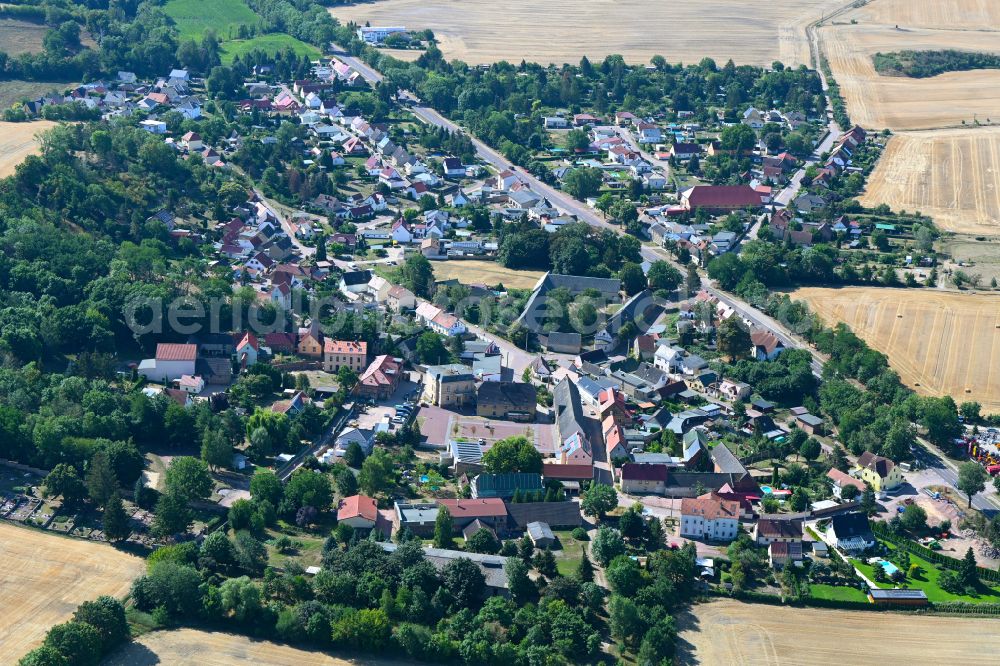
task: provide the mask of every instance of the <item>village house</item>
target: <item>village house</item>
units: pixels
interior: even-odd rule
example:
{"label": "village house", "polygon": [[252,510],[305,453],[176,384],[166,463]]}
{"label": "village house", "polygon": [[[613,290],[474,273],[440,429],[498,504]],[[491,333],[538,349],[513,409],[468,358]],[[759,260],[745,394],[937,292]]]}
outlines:
{"label": "village house", "polygon": [[752,359],[760,361],[768,361],[773,360],[779,356],[785,349],[784,345],[774,333],[767,330],[759,329],[751,332],[751,346],[750,353]]}
{"label": "village house", "polygon": [[537,390],[532,384],[496,381],[485,381],[479,387],[477,393],[477,415],[483,417],[531,422],[535,420],[537,405]]}
{"label": "village house", "polygon": [[827,473],[827,477],[831,482],[834,495],[840,499],[844,488],[848,486],[852,486],[857,489],[859,495],[865,488],[865,483],[854,477],[836,468],[831,468]]}
{"label": "village house", "polygon": [[759,545],[768,545],[780,542],[801,542],[803,538],[803,521],[799,519],[794,519],[761,517],[755,525],[753,535],[755,542]]}
{"label": "village house", "polygon": [[900,468],[891,460],[885,457],[876,455],[869,451],[865,451],[857,460],[856,467],[860,472],[861,480],[869,485],[877,492],[892,490],[901,485],[904,481]]}
{"label": "village house", "polygon": [[422,399],[441,408],[448,408],[453,407],[462,408],[473,404],[476,399],[475,377],[466,366],[459,364],[449,364],[428,367],[425,373]]}
{"label": "village house", "polygon": [[739,503],[710,496],[703,496],[695,498],[683,498],[681,502],[681,511],[680,536],[716,541],[728,542],[736,538],[738,534],[740,510]]}
{"label": "village house", "polygon": [[305,357],[318,359],[322,358],[323,352],[323,337],[318,322],[313,322],[310,326],[300,328],[298,334],[298,339],[296,347],[296,353]]}
{"label": "village house", "polygon": [[375,399],[386,399],[394,393],[402,378],[403,360],[386,355],[376,357],[361,376],[355,390],[360,396]]}
{"label": "village house", "polygon": [[668,467],[664,465],[654,465],[627,463],[620,468],[620,480],[622,493],[631,494],[664,494],[668,477]]}
{"label": "village house", "polygon": [[143,359],[138,366],[138,373],[145,376],[152,381],[163,383],[167,383],[175,381],[186,375],[194,376],[196,372],[196,364],[198,347],[194,344],[161,343],[157,345],[154,359]]}
{"label": "village house", "polygon": [[323,357],[323,367],[326,372],[335,373],[344,367],[348,368],[359,375],[367,365],[367,343],[363,341],[343,341],[326,338],[324,342]]}
{"label": "village house", "polygon": [[871,531],[867,515],[861,512],[852,512],[833,516],[827,531],[827,541],[837,548],[849,553],[855,553],[864,551],[875,546],[877,541]]}
{"label": "village house", "polygon": [[375,527],[378,516],[377,502],[372,498],[361,494],[343,498],[339,504],[337,514],[337,523],[351,526],[357,532],[365,533],[369,532]]}
{"label": "village house", "polygon": [[410,310],[416,307],[416,298],[414,294],[404,287],[396,285],[389,288],[386,297],[386,304],[387,308],[395,312],[400,312],[404,310]]}
{"label": "village house", "polygon": [[697,185],[682,192],[680,198],[681,206],[688,211],[704,210],[713,214],[725,214],[740,210],[760,208],[762,204],[760,194],[748,185]]}
{"label": "village house", "polygon": [[469,525],[477,522],[482,526],[492,530],[495,534],[503,530],[507,521],[508,514],[506,506],[502,499],[495,497],[490,498],[468,499],[438,499],[437,503],[439,507],[447,508],[452,518],[453,531],[460,534]]}

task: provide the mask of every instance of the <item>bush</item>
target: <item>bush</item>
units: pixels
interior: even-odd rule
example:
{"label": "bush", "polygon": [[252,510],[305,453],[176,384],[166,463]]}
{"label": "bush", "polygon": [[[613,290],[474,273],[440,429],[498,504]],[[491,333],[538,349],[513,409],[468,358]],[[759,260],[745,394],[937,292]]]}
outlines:
{"label": "bush", "polygon": [[581,527],[577,527],[572,530],[571,535],[575,540],[582,541],[589,541],[589,536],[585,528]]}

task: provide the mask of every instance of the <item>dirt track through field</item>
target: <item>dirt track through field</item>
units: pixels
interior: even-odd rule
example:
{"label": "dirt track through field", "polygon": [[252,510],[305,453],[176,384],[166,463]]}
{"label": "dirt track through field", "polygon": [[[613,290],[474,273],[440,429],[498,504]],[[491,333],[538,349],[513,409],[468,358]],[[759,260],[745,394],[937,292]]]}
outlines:
{"label": "dirt track through field", "polygon": [[378,657],[344,658],[334,657],[321,652],[305,650],[290,646],[227,633],[202,631],[184,628],[171,631],[159,631],[141,637],[114,654],[104,662],[104,666],[151,666],[158,664],[173,666],[230,666],[236,664],[259,666],[350,666],[355,665],[388,666],[406,666],[409,662]]}
{"label": "dirt track through field", "polygon": [[1000,620],[806,608],[776,607],[722,600],[698,605],[680,619],[680,663],[713,666],[757,665],[808,666],[854,664],[888,664],[969,666],[994,663],[1000,647]]}
{"label": "dirt track through field", "polygon": [[731,58],[738,64],[769,65],[777,59],[788,65],[809,64],[809,48],[804,29],[812,21],[846,3],[821,0],[776,0],[764,3],[748,0],[674,0],[670,2],[649,2],[645,0],[597,0],[582,3],[571,0],[554,0],[542,6],[532,0],[514,0],[499,3],[488,0],[382,0],[329,9],[342,23],[403,26],[413,30],[432,29],[447,60],[457,58],[474,65],[504,60],[562,64],[578,62],[583,55],[596,60],[610,54],[622,54],[630,63],[646,63],[653,55],[661,55],[671,62],[695,63],[705,57],[713,57],[721,65]]}
{"label": "dirt track through field", "polygon": [[132,581],[145,570],[145,562],[141,558],[121,552],[107,545],[50,534],[0,522],[0,611],[4,620],[0,623],[0,664],[14,664],[23,655],[41,643],[47,630],[56,624],[68,621],[79,604],[102,595],[123,596],[128,590]]}
{"label": "dirt track through field", "polygon": [[899,133],[890,139],[887,148],[870,177],[866,191],[859,200],[868,207],[884,203],[896,211],[918,211],[931,216],[940,228],[953,232],[977,235],[995,235],[1000,233],[1000,127]]}
{"label": "dirt track through field", "polygon": [[924,395],[951,395],[957,403],[972,400],[980,402],[987,413],[1000,412],[1000,295],[967,293],[922,289],[889,289],[874,287],[847,287],[842,289],[806,288],[795,291],[791,297],[803,300],[827,323],[845,322],[872,347],[888,355],[891,366],[905,383]]}
{"label": "dirt track through field", "polygon": [[28,155],[37,153],[39,146],[35,135],[56,125],[56,123],[48,121],[43,121],[19,123],[0,122],[0,178],[11,175],[15,169]]}

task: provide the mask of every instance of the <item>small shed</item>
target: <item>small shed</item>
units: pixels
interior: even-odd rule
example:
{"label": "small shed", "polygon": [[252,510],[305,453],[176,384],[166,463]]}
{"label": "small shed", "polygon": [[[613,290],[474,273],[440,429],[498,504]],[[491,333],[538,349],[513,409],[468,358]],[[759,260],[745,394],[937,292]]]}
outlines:
{"label": "small shed", "polygon": [[923,590],[915,589],[870,589],[868,593],[869,600],[876,605],[915,606],[926,606],[930,604]]}
{"label": "small shed", "polygon": [[547,548],[555,545],[556,538],[547,522],[535,521],[527,524],[527,533],[536,548]]}
{"label": "small shed", "polygon": [[796,415],[796,422],[799,427],[806,432],[813,435],[823,435],[823,419],[809,413]]}

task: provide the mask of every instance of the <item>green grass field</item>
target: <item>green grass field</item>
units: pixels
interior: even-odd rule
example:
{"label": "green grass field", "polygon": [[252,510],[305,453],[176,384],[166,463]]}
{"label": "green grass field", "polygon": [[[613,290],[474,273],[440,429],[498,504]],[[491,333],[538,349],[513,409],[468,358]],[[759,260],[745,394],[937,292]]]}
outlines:
{"label": "green grass field", "polygon": [[845,601],[857,601],[862,602],[867,601],[867,595],[860,590],[852,587],[838,586],[823,584],[810,584],[810,596],[819,599],[823,599]]}
{"label": "green grass field", "polygon": [[230,63],[237,55],[242,56],[254,50],[259,50],[272,54],[290,48],[299,56],[305,55],[312,59],[319,58],[322,54],[318,48],[285,34],[267,34],[255,37],[249,40],[236,40],[224,42],[222,46],[222,59],[224,63]]}
{"label": "green grass field", "polygon": [[558,572],[564,576],[569,576],[575,574],[579,566],[583,556],[585,542],[574,539],[571,535],[571,530],[554,530],[553,532],[558,539],[562,549],[554,551]]}
{"label": "green grass field", "polygon": [[170,0],[163,6],[164,12],[177,24],[181,41],[194,39],[199,40],[204,32],[210,29],[215,31],[220,41],[225,41],[238,36],[239,25],[254,25],[258,16],[241,0]]}

